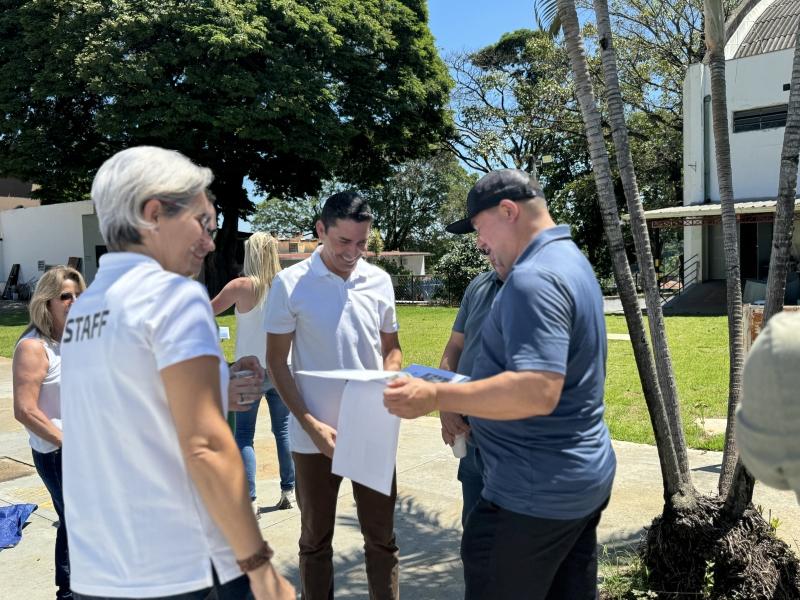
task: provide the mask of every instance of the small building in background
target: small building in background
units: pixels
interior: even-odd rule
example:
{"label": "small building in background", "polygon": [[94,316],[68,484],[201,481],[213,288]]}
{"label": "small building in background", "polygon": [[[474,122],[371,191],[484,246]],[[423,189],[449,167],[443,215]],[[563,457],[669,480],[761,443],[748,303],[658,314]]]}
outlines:
{"label": "small building in background", "polygon": [[36,185],[11,178],[0,178],[0,211],[35,206],[39,206],[41,202],[37,199],[32,198],[32,192],[36,190]]}
{"label": "small building in background", "polygon": [[[299,236],[288,238],[278,239],[279,257],[282,269],[308,258],[321,243],[318,239]],[[425,257],[431,254],[426,252],[406,251],[385,251],[377,255],[371,251],[365,253],[365,258],[370,262],[374,262],[378,258],[395,264],[407,270],[412,275],[418,276],[425,275]]]}
{"label": "small building in background", "polygon": [[22,284],[37,280],[49,266],[68,263],[71,258],[80,260],[79,268],[88,282],[92,281],[97,270],[99,257],[106,252],[106,246],[100,234],[98,221],[91,200],[39,206],[30,206],[14,210],[0,210],[0,285],[4,285],[14,264],[20,265],[17,281]]}

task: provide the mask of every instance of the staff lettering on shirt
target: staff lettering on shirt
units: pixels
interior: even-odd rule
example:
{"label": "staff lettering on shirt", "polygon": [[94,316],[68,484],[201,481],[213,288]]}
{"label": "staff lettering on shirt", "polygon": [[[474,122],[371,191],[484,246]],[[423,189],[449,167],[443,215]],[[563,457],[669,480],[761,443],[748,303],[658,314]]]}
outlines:
{"label": "staff lettering on shirt", "polygon": [[88,339],[93,339],[100,336],[103,328],[106,323],[106,318],[109,313],[109,310],[103,310],[92,315],[70,318],[66,321],[62,343],[67,343],[73,341],[77,342]]}

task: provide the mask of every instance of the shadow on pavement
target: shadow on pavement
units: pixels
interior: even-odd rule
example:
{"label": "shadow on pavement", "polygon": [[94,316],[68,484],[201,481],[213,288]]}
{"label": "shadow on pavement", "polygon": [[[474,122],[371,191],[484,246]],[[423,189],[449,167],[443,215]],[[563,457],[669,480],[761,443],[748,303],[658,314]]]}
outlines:
{"label": "shadow on pavement", "polygon": [[[463,581],[461,561],[459,555],[461,536],[460,523],[442,523],[438,513],[427,512],[411,496],[398,496],[395,517],[395,527],[398,545],[400,549],[400,596],[417,600],[454,600],[463,598]],[[363,549],[348,553],[334,555],[335,596],[348,599],[369,597],[365,571]],[[361,529],[355,516],[342,515],[337,518],[337,531],[346,528]],[[284,573],[291,581],[300,583],[298,569],[295,564]]]}

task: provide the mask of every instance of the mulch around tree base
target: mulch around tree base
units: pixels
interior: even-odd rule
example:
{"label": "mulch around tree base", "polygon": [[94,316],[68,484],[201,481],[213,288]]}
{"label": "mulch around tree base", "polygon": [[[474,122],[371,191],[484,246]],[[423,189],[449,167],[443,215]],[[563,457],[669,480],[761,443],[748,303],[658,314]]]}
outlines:
{"label": "mulch around tree base", "polygon": [[740,520],[732,524],[726,523],[722,516],[723,498],[703,496],[699,498],[695,507],[660,516],[654,520],[640,549],[640,554],[649,572],[649,588],[659,594],[659,598],[701,598],[733,600],[793,600],[800,599],[800,563],[786,543],[776,537],[768,522],[754,507],[748,508]]}

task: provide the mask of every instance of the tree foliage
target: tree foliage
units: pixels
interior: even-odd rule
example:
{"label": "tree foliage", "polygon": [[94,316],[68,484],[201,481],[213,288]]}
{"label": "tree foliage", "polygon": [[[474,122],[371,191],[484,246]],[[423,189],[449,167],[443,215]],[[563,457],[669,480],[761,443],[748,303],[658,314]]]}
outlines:
{"label": "tree foliage", "polygon": [[256,204],[254,213],[250,220],[252,230],[269,232],[279,237],[291,237],[297,235],[308,235],[312,237],[316,236],[315,224],[321,214],[321,196],[308,196],[303,198],[293,199],[271,198],[260,201]]}
{"label": "tree foliage", "polygon": [[554,154],[567,135],[577,139],[581,136],[580,117],[577,111],[569,75],[568,62],[564,50],[542,32],[522,29],[502,35],[499,41],[474,52],[452,54],[446,60],[456,83],[452,97],[456,134],[450,145],[453,152],[470,167],[485,173],[498,168],[517,168],[535,174],[542,155]]}
{"label": "tree foliage", "polygon": [[93,171],[114,151],[131,145],[152,144],[176,149],[214,170],[217,201],[224,217],[217,254],[222,268],[231,265],[238,217],[253,210],[242,185],[246,176],[262,194],[277,197],[301,197],[318,192],[321,182],[334,177],[357,184],[375,183],[388,175],[392,165],[432,153],[450,129],[446,108],[450,81],[427,26],[425,0],[243,0],[238,2],[158,0],[113,3],[103,0],[3,0],[0,23],[0,172],[41,184],[39,194],[46,202],[85,198]]}
{"label": "tree foliage", "polygon": [[[381,232],[385,250],[413,250],[420,243],[442,234],[442,214],[450,215],[455,206],[462,207],[466,194],[474,180],[458,163],[450,153],[441,152],[428,159],[422,159],[406,162],[394,168],[391,176],[378,185],[364,192],[375,215],[375,227]],[[459,210],[459,219],[464,210]]]}
{"label": "tree foliage", "polygon": [[477,247],[475,243],[474,234],[453,236],[447,242],[448,249],[435,265],[433,273],[444,281],[446,287],[444,291],[454,302],[461,299],[470,281],[479,274],[492,268],[487,258]]}

